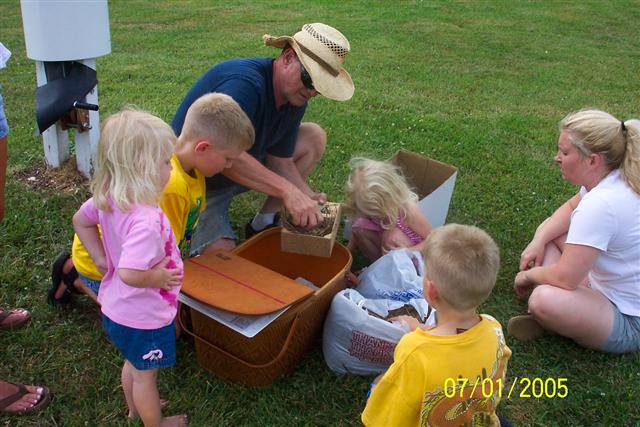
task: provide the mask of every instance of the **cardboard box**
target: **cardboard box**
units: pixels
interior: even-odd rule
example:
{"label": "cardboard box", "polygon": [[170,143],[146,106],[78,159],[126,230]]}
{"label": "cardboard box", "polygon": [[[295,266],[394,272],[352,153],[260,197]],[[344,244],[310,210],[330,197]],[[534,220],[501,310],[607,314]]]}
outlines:
{"label": "cardboard box", "polygon": [[[400,149],[388,160],[400,167],[410,187],[418,194],[419,200],[418,205],[434,229],[445,224],[451,199],[453,192],[457,175],[457,169],[452,166],[413,152]],[[351,233],[351,226],[346,222],[343,237],[349,240]]]}
{"label": "cardboard box", "polygon": [[401,168],[410,187],[414,189],[419,197],[418,205],[434,229],[445,224],[447,215],[457,176],[457,169],[452,166],[407,150],[398,150],[389,160]]}
{"label": "cardboard box", "polygon": [[281,251],[321,257],[330,257],[332,253],[341,219],[341,204],[328,202],[327,205],[336,210],[334,222],[330,233],[324,236],[318,236],[294,233],[282,227],[281,246]]}

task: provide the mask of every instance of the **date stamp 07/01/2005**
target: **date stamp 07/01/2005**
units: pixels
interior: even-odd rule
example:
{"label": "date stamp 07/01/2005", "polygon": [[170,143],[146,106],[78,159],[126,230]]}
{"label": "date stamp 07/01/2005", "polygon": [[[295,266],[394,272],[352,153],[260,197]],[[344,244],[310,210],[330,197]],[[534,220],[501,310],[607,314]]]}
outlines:
{"label": "date stamp 07/01/2005", "polygon": [[493,397],[505,398],[507,399],[516,397],[521,398],[549,399],[556,398],[565,399],[569,393],[568,382],[567,378],[560,377],[556,378],[526,377],[516,377],[510,382],[505,382],[501,379],[494,379],[486,377],[473,382],[466,378],[447,378],[444,383],[444,393],[447,398],[459,397],[460,398],[482,398],[487,399]]}

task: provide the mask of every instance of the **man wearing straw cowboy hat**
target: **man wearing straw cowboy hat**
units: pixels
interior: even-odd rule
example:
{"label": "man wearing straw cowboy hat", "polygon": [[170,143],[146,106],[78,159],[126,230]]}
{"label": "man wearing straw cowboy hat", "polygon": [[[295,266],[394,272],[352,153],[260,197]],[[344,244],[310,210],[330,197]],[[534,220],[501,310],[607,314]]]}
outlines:
{"label": "man wearing straw cowboy hat", "polygon": [[276,225],[279,219],[278,212],[282,204],[292,215],[295,224],[312,227],[322,220],[318,204],[326,202],[326,194],[314,192],[306,183],[307,178],[323,155],[326,143],[326,133],[317,123],[302,122],[308,100],[319,94],[334,100],[343,101],[352,98],[354,86],[350,76],[342,64],[351,47],[345,36],[336,29],[322,23],[304,24],[301,30],[292,36],[275,37],[268,35],[263,36],[264,45],[283,49],[278,58],[243,58],[226,61],[216,65],[208,71],[192,86],[179,107],[172,122],[176,134],[180,134],[188,108],[197,98],[209,92],[227,93],[237,101],[252,121],[256,136],[254,145],[221,174],[206,180],[206,205],[193,240],[194,254],[216,249],[230,249],[235,246],[236,236],[230,224],[228,212],[232,198],[241,192],[251,189],[267,194],[267,198],[259,213],[245,227],[247,238],[263,229]]}

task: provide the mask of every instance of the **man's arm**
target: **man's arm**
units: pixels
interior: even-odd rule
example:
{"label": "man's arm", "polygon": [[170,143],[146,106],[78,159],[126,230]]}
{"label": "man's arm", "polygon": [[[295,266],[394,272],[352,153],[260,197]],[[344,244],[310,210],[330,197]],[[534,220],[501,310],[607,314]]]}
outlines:
{"label": "man's arm", "polygon": [[[304,192],[308,191],[314,194],[304,182],[291,160],[291,165],[295,169],[295,173],[285,166],[285,177],[267,168],[247,152],[243,152],[233,163],[232,167],[225,170],[223,174],[230,179],[239,184],[282,200],[285,207],[291,213],[294,223],[304,226],[314,227],[323,219],[318,208],[318,203]],[[304,183],[302,189],[295,185],[298,180]],[[296,181],[292,182],[287,177],[291,177]],[[294,178],[297,173],[298,179]]]}
{"label": "man's arm", "polygon": [[301,174],[292,157],[286,157],[286,158],[268,155],[266,160],[267,168],[275,172],[286,179],[309,197],[317,202],[323,204],[327,202],[325,193],[316,193],[308,185],[305,179]]}

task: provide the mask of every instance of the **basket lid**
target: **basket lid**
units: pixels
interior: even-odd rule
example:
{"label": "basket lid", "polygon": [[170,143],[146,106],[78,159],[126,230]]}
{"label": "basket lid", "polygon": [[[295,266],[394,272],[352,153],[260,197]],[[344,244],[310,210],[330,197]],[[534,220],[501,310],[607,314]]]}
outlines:
{"label": "basket lid", "polygon": [[184,276],[181,291],[190,297],[210,306],[227,311],[245,315],[262,315],[274,312],[292,304],[312,294],[313,290],[287,277],[237,255],[224,251],[217,251],[184,261]]}

